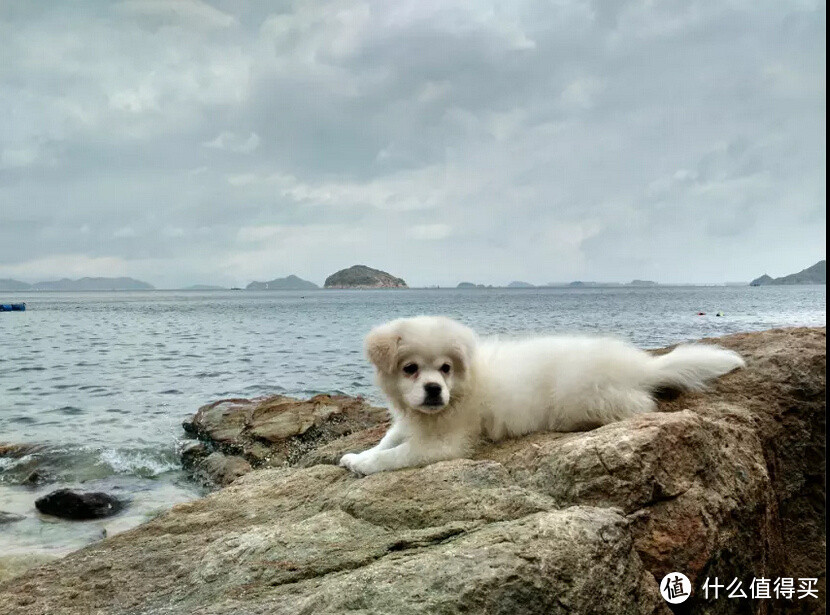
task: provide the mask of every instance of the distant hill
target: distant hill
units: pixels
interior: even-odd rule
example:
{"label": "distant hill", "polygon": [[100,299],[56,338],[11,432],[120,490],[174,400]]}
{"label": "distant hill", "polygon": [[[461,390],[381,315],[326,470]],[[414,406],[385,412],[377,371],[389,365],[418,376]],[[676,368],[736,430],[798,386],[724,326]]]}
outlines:
{"label": "distant hill", "polygon": [[765,274],[749,282],[751,286],[774,285],[799,285],[826,284],[826,260],[821,260],[812,266],[794,274],[776,278],[771,278],[769,275]]}
{"label": "distant hill", "polygon": [[302,279],[293,274],[283,278],[279,278],[266,282],[260,282],[254,281],[247,285],[246,290],[315,290],[320,288],[312,282]]}
{"label": "distant hill", "polygon": [[77,280],[65,279],[53,281],[39,282],[31,285],[31,290],[48,291],[98,291],[121,290],[154,290],[153,286],[145,282],[126,277],[111,278],[101,277],[85,277]]}
{"label": "distant hill", "polygon": [[[483,284],[477,284],[469,282],[460,282],[456,288],[461,289],[483,289],[488,287]],[[489,287],[492,288],[492,286]]]}
{"label": "distant hill", "polygon": [[10,291],[29,290],[31,287],[31,285],[27,283],[12,279],[0,279],[0,291]]}
{"label": "distant hill", "polygon": [[534,285],[523,281],[513,281],[508,284],[507,288],[534,288]]}
{"label": "distant hill", "polygon": [[337,289],[360,288],[362,289],[379,288],[409,288],[403,279],[395,277],[386,272],[371,268],[364,265],[355,265],[339,271],[333,274],[326,279],[324,284],[324,288]]}

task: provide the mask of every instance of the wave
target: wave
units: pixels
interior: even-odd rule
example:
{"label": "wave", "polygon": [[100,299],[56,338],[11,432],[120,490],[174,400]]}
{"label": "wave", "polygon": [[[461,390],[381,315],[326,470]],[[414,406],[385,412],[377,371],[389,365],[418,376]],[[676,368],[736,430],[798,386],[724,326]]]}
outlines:
{"label": "wave", "polygon": [[0,456],[0,484],[19,484],[63,482],[80,482],[105,478],[111,476],[127,476],[152,479],[167,473],[181,470],[181,464],[173,447],[156,449],[152,448],[132,449],[85,446],[73,447],[44,445],[35,447],[25,454]]}
{"label": "wave", "polygon": [[124,474],[140,476],[149,478],[180,469],[180,464],[172,453],[135,450],[103,449],[98,455],[101,462],[110,467],[115,474]]}

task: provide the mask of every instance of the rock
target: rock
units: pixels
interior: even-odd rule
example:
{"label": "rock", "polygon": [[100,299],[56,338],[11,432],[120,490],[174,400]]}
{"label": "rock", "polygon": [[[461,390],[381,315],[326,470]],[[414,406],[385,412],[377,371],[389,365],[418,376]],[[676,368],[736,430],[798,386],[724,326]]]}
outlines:
{"label": "rock", "polygon": [[61,556],[43,553],[27,553],[25,554],[0,554],[0,581],[20,575],[28,569],[40,565],[57,560]]}
{"label": "rock", "polygon": [[[0,585],[0,601],[12,615],[104,612],[114,614],[346,613],[672,613],[658,593],[658,582],[667,571],[681,571],[693,581],[693,596],[676,613],[823,613],[825,604],[824,478],[826,337],[824,329],[793,329],[729,336],[718,341],[745,354],[749,367],[721,378],[708,390],[661,400],[659,411],[583,433],[541,433],[482,447],[474,457],[359,478],[334,465],[315,464],[378,440],[383,424],[335,438],[297,457],[294,465],[254,470],[201,500],[182,504],[140,527],[97,543]],[[818,578],[819,599],[784,600],[704,599],[700,588],[707,576],[727,582],[742,578],[745,590],[753,577]],[[256,404],[248,404],[234,443],[245,448]],[[308,421],[299,416],[284,423],[303,427]]]}
{"label": "rock", "polygon": [[82,520],[102,518],[111,516],[123,509],[124,503],[114,496],[101,492],[78,492],[67,489],[58,489],[36,500],[34,505],[41,513],[74,520]]}
{"label": "rock", "polygon": [[220,452],[216,451],[208,455],[199,466],[200,471],[205,472],[204,482],[207,482],[223,486],[229,484],[241,476],[251,471],[252,467],[245,459],[239,456],[227,456]]}
{"label": "rock", "polygon": [[37,470],[32,470],[21,482],[21,484],[31,486],[36,486],[43,483],[47,481],[47,478],[43,474],[43,473]]}
{"label": "rock", "polygon": [[55,448],[40,444],[25,443],[21,444],[0,443],[0,459],[11,459],[15,461],[3,467],[3,474],[4,482],[32,487],[48,482],[59,464],[57,459],[61,455]]}
{"label": "rock", "polygon": [[[199,409],[192,419],[182,424],[185,431],[199,439],[201,443],[189,445],[182,453],[183,465],[204,482],[223,485],[254,467],[269,467],[287,465],[308,465],[313,462],[331,462],[341,454],[338,446],[328,453],[324,446],[330,442],[372,427],[381,426],[379,433],[370,436],[380,438],[387,423],[387,410],[369,405],[363,399],[339,395],[318,395],[306,400],[277,395],[265,398],[220,400],[206,405]],[[366,442],[365,435],[345,442],[353,442],[357,448]],[[221,457],[211,455],[221,453]]]}
{"label": "rock", "polygon": [[5,458],[19,459],[42,451],[45,447],[42,445],[37,444],[15,443],[0,443],[0,458],[7,457]]}
{"label": "rock", "polygon": [[379,288],[409,288],[403,279],[395,277],[386,272],[371,268],[364,265],[355,265],[339,271],[331,275],[325,280],[324,287],[331,289],[339,289],[358,288],[362,289]]}

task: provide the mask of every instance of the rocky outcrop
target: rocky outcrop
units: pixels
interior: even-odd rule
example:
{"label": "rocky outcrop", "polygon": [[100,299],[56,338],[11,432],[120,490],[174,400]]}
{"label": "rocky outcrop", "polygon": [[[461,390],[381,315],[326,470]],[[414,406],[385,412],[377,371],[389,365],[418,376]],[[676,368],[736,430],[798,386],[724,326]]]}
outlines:
{"label": "rocky outcrop", "polygon": [[337,439],[378,426],[376,430],[345,441],[364,442],[381,433],[386,424],[387,414],[385,410],[371,406],[362,399],[339,395],[318,395],[306,401],[284,396],[275,396],[263,398],[222,400],[205,405],[188,421],[183,424],[185,431],[199,440],[183,450],[183,464],[204,482],[225,485],[254,468],[309,464],[332,461],[339,448],[335,447],[335,453],[327,456],[325,445]]}
{"label": "rocky outcrop", "polygon": [[395,277],[388,273],[362,265],[355,265],[346,269],[341,270],[331,275],[325,280],[324,287],[328,289],[361,289],[384,288],[409,288],[403,279]]}
{"label": "rocky outcrop", "polygon": [[[12,614],[55,613],[346,613],[670,613],[656,585],[666,572],[681,571],[693,581],[694,595],[676,613],[824,613],[825,583],[824,479],[826,338],[824,329],[791,329],[729,336],[718,341],[745,354],[749,367],[720,379],[710,390],[662,399],[659,411],[584,433],[541,433],[480,448],[475,457],[359,478],[328,462],[381,437],[382,423],[361,432],[345,415],[338,428],[350,433],[292,457],[277,434],[296,439],[320,402],[282,402],[282,411],[268,410],[270,426],[252,435],[256,404],[232,402],[200,410],[199,431],[244,452],[251,442],[279,451],[286,465],[252,471],[201,500],[183,504],[148,523],[0,584],[0,603]],[[753,577],[818,578],[819,599],[705,599],[700,588],[707,576],[723,580],[741,579],[745,590]]]}

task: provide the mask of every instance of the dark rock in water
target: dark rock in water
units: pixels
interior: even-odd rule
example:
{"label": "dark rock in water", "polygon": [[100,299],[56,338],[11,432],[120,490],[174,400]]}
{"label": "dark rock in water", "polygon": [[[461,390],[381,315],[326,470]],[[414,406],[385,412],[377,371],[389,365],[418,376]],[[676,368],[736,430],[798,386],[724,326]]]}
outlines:
{"label": "dark rock in water", "polygon": [[0,511],[0,525],[16,522],[24,519],[26,517],[5,511]]}
{"label": "dark rock in water", "polygon": [[34,470],[27,475],[21,482],[21,484],[31,486],[35,486],[42,483],[46,482],[46,478],[40,471]]}
{"label": "dark rock in water", "polygon": [[[190,441],[184,445],[180,452],[180,456],[182,464],[185,469],[191,469],[203,461],[211,452],[208,448],[205,443],[198,441]],[[185,425],[190,426],[187,423]]]}
{"label": "dark rock in water", "polygon": [[67,489],[59,489],[48,494],[35,501],[36,508],[42,513],[68,519],[79,520],[102,518],[114,515],[124,508],[124,504],[121,500],[103,492],[78,492]]}

